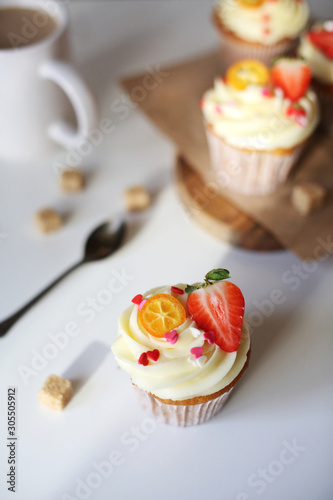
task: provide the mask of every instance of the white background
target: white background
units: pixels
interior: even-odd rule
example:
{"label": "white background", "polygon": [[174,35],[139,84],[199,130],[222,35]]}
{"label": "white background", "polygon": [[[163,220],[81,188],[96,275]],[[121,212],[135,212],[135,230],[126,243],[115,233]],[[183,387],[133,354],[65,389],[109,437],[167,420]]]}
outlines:
{"label": "white background", "polygon": [[[333,458],[332,335],[332,258],[311,268],[287,251],[265,253],[242,251],[215,240],[186,217],[173,184],[174,147],[138,111],[129,108],[126,118],[110,109],[125,93],[117,83],[122,76],[144,71],[149,66],[178,62],[216,48],[217,37],[210,23],[211,1],[166,1],[76,2],[68,4],[71,15],[71,41],[73,58],[97,97],[101,118],[110,118],[116,127],[80,164],[88,174],[88,186],[84,192],[73,196],[64,195],[58,188],[54,159],[26,165],[0,163],[0,320],[10,314],[81,256],[84,238],[97,223],[123,210],[122,193],[127,186],[143,183],[155,194],[151,211],[141,217],[126,217],[129,225],[128,241],[119,252],[104,261],[83,267],[65,280],[23,318],[0,342],[0,430],[0,499],[53,500],[84,497],[84,490],[76,491],[79,481],[98,481],[86,490],[85,498],[125,500],[185,499],[236,500],[260,499],[329,500],[333,497],[332,462]],[[226,267],[245,295],[247,316],[257,319],[259,326],[254,329],[251,364],[243,380],[221,413],[205,425],[184,429],[154,424],[138,406],[127,375],[118,369],[109,348],[117,333],[117,317],[135,295],[156,285],[198,281],[213,267]],[[39,406],[37,392],[50,372],[66,376],[74,380],[76,392],[68,407],[60,414]],[[8,386],[17,387],[17,493],[8,492],[4,476],[8,472],[6,440],[6,401]],[[23,366],[31,368],[34,356],[52,342],[49,335],[64,331],[69,322],[75,322],[81,332],[24,381],[19,372]],[[129,276],[110,304],[103,305],[89,324],[77,308],[106,288],[115,272]],[[32,213],[45,206],[55,206],[66,216],[66,226],[60,231],[47,237],[37,234],[32,222]],[[122,461],[99,482],[95,466],[106,461],[115,450],[121,453]],[[331,2],[312,2],[313,13],[324,16],[333,15]],[[274,289],[279,289],[284,302],[273,307],[269,297]],[[294,444],[296,452],[284,451]],[[65,152],[56,159],[65,161]]]}

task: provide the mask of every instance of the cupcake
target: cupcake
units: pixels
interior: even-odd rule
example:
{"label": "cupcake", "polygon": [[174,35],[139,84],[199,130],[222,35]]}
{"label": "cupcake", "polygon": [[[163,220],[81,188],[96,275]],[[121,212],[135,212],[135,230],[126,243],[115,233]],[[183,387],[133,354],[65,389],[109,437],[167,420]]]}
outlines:
{"label": "cupcake", "polygon": [[222,56],[227,66],[241,59],[256,59],[268,64],[273,59],[283,55],[289,55],[296,49],[298,37],[307,26],[309,21],[309,8],[305,0],[222,0],[216,6],[213,13],[213,21],[218,30],[222,44]]}
{"label": "cupcake", "polygon": [[316,23],[308,33],[302,37],[298,53],[307,63],[310,67],[313,75],[313,87],[318,96],[321,110],[321,124],[324,130],[333,133],[333,20],[324,22]]}
{"label": "cupcake", "polygon": [[246,60],[236,63],[229,68],[224,79],[216,78],[214,87],[206,92],[201,101],[201,105],[210,153],[211,165],[219,181],[223,186],[247,195],[264,195],[272,192],[287,179],[288,174],[298,158],[307,140],[313,132],[319,120],[318,102],[315,94],[309,87],[312,72],[302,60],[282,58],[278,60],[271,70],[262,63],[252,60]]}
{"label": "cupcake", "polygon": [[112,351],[120,367],[129,374],[143,407],[151,412],[158,421],[172,425],[185,426],[200,424],[214,416],[222,407],[247,367],[250,353],[250,339],[247,325],[243,318],[244,314],[244,298],[239,288],[228,280],[229,272],[224,269],[216,269],[206,274],[204,282],[189,286],[184,284],[156,288],[144,294],[135,296],[130,307],[120,316],[118,337],[113,344]]}

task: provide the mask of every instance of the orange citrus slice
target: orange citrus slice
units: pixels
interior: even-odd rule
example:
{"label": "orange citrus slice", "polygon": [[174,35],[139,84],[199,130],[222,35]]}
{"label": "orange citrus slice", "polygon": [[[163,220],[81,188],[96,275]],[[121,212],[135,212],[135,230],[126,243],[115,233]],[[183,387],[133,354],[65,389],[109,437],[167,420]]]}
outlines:
{"label": "orange citrus slice", "polygon": [[226,77],[226,82],[230,85],[237,90],[243,90],[249,85],[265,85],[269,82],[270,78],[270,72],[268,68],[262,63],[256,60],[243,60],[234,64],[227,70]]}
{"label": "orange citrus slice", "polygon": [[266,0],[238,0],[238,2],[242,5],[246,7],[258,7],[262,5]]}
{"label": "orange citrus slice", "polygon": [[139,312],[139,319],[141,324],[149,334],[159,338],[163,338],[165,333],[169,332],[183,323],[186,319],[186,313],[184,308],[178,300],[169,294],[160,293],[155,295],[148,299]]}

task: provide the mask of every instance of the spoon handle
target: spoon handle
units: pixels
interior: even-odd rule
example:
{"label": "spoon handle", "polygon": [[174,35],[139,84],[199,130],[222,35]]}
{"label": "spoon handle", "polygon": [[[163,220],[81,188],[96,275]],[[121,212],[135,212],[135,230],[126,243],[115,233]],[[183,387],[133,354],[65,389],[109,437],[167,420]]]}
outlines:
{"label": "spoon handle", "polygon": [[20,317],[34,305],[48,292],[65,277],[82,264],[85,261],[80,261],[74,265],[57,278],[49,285],[36,296],[27,303],[19,310],[9,317],[0,323],[0,337],[4,336]]}

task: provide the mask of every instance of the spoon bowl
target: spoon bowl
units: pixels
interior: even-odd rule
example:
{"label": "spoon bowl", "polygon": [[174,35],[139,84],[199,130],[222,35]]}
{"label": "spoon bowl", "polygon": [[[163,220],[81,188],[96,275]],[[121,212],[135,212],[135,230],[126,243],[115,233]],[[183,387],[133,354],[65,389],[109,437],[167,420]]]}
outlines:
{"label": "spoon bowl", "polygon": [[89,262],[106,258],[118,249],[124,238],[126,226],[124,221],[120,219],[115,219],[115,220],[103,223],[91,232],[86,241],[83,262]]}

